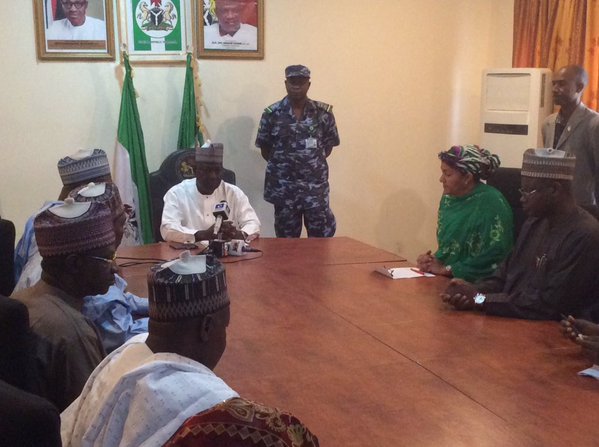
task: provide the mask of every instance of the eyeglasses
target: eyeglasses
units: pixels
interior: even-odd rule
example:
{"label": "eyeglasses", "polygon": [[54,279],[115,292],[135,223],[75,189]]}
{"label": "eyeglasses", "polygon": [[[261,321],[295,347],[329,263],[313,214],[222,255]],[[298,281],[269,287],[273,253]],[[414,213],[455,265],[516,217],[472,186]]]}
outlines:
{"label": "eyeglasses", "polygon": [[75,2],[61,1],[61,3],[64,9],[69,10],[70,10],[74,5],[75,9],[79,10],[83,8],[87,3],[87,1],[77,1]]}
{"label": "eyeglasses", "polygon": [[522,189],[524,188],[519,188],[518,190],[522,197],[524,198],[528,198],[538,191],[535,189],[529,191]]}
{"label": "eyeglasses", "polygon": [[85,257],[96,260],[104,262],[109,264],[113,264],[115,262],[117,255],[116,257],[116,253],[114,253],[113,257],[110,259],[102,257],[94,256],[90,255],[86,255]]}

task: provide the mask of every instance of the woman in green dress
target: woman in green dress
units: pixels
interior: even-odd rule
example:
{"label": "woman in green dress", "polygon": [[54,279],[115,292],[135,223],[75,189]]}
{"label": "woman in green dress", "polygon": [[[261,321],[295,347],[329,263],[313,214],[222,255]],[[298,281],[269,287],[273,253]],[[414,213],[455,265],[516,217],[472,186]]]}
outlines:
{"label": "woman in green dress", "polygon": [[443,186],[443,195],[439,205],[437,234],[438,248],[434,255],[430,251],[418,257],[417,263],[420,270],[439,275],[460,278],[472,282],[490,275],[511,250],[513,242],[513,225],[511,208],[502,194],[498,190],[480,181],[486,179],[496,170],[500,163],[498,156],[473,145],[451,147],[448,151],[438,154],[441,161],[441,173],[440,181]]}

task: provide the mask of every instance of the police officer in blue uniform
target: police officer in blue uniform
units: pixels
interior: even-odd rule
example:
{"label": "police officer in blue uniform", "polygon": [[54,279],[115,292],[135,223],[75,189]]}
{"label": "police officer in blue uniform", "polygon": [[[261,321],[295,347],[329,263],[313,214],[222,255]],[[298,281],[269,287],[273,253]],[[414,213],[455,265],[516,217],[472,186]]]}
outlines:
{"label": "police officer in blue uniform", "polygon": [[331,105],[309,99],[307,93],[310,86],[310,70],[302,65],[292,65],[285,69],[287,96],[282,100],[273,104],[265,109],[262,115],[255,145],[260,148],[263,158],[267,161],[264,198],[275,206],[275,232],[277,237],[300,237],[303,220],[309,237],[333,237],[336,229],[335,218],[329,206],[329,191],[327,158],[331,153],[334,146],[338,146],[340,141]]}

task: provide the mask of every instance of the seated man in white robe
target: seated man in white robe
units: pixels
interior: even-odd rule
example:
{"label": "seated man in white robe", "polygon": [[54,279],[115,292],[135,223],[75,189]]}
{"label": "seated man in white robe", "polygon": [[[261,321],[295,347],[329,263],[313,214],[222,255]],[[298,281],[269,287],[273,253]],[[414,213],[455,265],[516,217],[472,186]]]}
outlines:
{"label": "seated man in white robe", "polygon": [[[195,179],[184,180],[170,189],[164,196],[164,206],[160,230],[164,240],[182,243],[192,243],[198,241],[217,239],[230,240],[234,239],[251,240],[259,236],[260,222],[246,195],[236,186],[222,181],[223,163],[223,145],[218,143],[212,144],[208,143],[200,148],[196,148],[196,160]],[[222,201],[226,201],[230,209],[230,214],[228,220],[222,222],[218,238],[214,231],[216,218],[213,213],[215,206]]]}
{"label": "seated man in white robe", "polygon": [[[230,318],[230,303],[224,266],[213,256],[191,256],[189,252],[184,252],[179,259],[153,267],[148,275],[150,313],[149,334],[137,336],[107,356],[91,375],[78,399],[61,414],[61,438],[64,446],[161,446],[176,433],[183,434],[180,429],[188,419],[205,411],[219,409],[223,402],[239,403],[239,395],[212,371],[219,361],[225,349],[227,341],[226,333]],[[307,431],[301,434],[315,443],[294,443],[307,447],[318,445],[315,437]]]}
{"label": "seated man in white robe", "polygon": [[212,372],[224,351],[226,344],[226,329],[229,323],[229,300],[224,267],[212,256],[190,256],[186,251],[179,260],[154,267],[148,276],[150,311],[149,334],[146,341],[142,334],[111,353],[92,374],[81,395],[61,416],[63,446],[91,445],[105,446],[128,445],[161,445],[172,436],[188,417],[239,395]]}

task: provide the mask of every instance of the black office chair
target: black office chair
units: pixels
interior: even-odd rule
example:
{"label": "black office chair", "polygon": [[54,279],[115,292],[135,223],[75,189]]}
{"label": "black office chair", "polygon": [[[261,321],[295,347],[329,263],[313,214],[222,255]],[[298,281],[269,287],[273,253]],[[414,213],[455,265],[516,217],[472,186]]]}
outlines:
{"label": "black office chair", "polygon": [[0,380],[0,445],[7,447],[58,447],[62,446],[60,434],[60,413],[54,405],[45,399],[20,389]]}
{"label": "black office chair", "polygon": [[487,184],[496,188],[502,193],[511,207],[513,212],[514,234],[514,242],[517,238],[521,228],[526,218],[520,199],[519,189],[521,185],[521,169],[517,168],[509,168],[501,167],[487,180]]}
{"label": "black office chair", "polygon": [[34,355],[36,340],[30,328],[28,309],[23,303],[14,299],[0,296],[0,380],[26,391],[39,394],[39,377]]}
{"label": "black office chair", "polygon": [[14,224],[10,220],[0,219],[0,294],[7,296],[10,296],[15,286],[14,265],[15,228]]}
{"label": "black office chair", "polygon": [[[164,205],[163,198],[167,191],[173,186],[186,179],[195,178],[195,151],[191,149],[180,149],[167,156],[161,165],[160,169],[149,174],[149,184],[151,200],[153,234],[156,241],[163,240],[160,234],[160,227]],[[228,183],[235,184],[236,178],[234,171],[225,169],[223,171],[223,180]]]}

